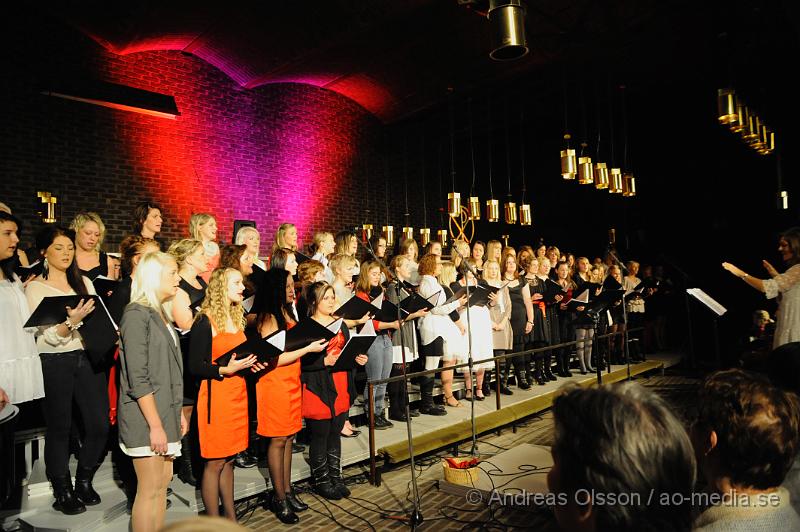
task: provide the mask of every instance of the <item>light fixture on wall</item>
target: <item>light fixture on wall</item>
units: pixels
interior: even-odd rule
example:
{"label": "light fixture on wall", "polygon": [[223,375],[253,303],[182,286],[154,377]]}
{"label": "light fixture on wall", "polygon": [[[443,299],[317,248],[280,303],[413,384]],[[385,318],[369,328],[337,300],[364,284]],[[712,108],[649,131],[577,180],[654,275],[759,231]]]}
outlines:
{"label": "light fixture on wall", "polygon": [[373,234],[373,224],[362,224],[362,236],[364,240],[368,240],[372,238]]}
{"label": "light fixture on wall", "polygon": [[632,173],[624,173],[623,176],[623,197],[632,197],[636,196],[636,191],[635,178]]}
{"label": "light fixture on wall", "polygon": [[599,162],[594,164],[594,182],[596,189],[601,190],[608,189],[609,185],[609,173],[606,162]]}
{"label": "light fixture on wall", "polygon": [[414,237],[414,228],[409,226],[403,226],[402,231],[403,239],[413,239]]}
{"label": "light fixture on wall", "polygon": [[734,89],[718,89],[718,119],[720,123],[728,127],[731,132],[739,134],[744,143],[759,154],[764,155],[772,154],[775,150],[775,133],[756,112],[752,107],[748,106],[744,99],[736,95]]}

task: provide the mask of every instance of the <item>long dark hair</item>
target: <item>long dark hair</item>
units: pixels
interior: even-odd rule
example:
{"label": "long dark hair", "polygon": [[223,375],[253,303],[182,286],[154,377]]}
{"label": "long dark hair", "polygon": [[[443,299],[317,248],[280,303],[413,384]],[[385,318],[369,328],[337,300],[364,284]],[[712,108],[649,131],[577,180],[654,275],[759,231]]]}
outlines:
{"label": "long dark hair", "polygon": [[[13,280],[14,270],[18,262],[18,254],[16,251],[8,258],[0,261],[0,267],[6,279]],[[0,223],[9,222],[16,224],[17,228],[17,235],[19,235],[21,231],[21,222],[11,214],[4,211],[0,211]]]}
{"label": "long dark hair", "polygon": [[271,315],[275,318],[279,330],[283,330],[287,329],[287,324],[286,315],[292,316],[292,306],[286,297],[286,287],[290,273],[286,270],[277,268],[272,268],[265,273],[263,279],[262,284],[257,291],[252,311],[257,314],[257,323],[261,324],[267,315]]}
{"label": "long dark hair", "polygon": [[781,233],[780,237],[787,242],[792,253],[792,257],[787,262],[788,267],[800,263],[800,227],[791,227]]}
{"label": "long dark hair", "polygon": [[[35,240],[37,249],[43,258],[47,249],[54,241],[57,237],[62,236],[68,238],[75,246],[75,234],[72,230],[59,226],[47,226],[38,232]],[[76,261],[74,255],[72,262],[65,272],[68,284],[78,295],[89,295],[88,290],[84,282]],[[47,279],[47,268],[42,273],[42,278]]]}
{"label": "long dark hair", "polygon": [[293,255],[296,253],[292,250],[287,248],[277,248],[272,254],[270,260],[270,269],[281,269],[285,270],[289,255]]}

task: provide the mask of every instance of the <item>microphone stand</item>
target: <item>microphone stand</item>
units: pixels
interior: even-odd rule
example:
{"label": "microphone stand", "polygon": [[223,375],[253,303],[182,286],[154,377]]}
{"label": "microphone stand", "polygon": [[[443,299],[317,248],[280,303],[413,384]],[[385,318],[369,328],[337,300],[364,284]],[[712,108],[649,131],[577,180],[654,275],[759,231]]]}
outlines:
{"label": "microphone stand", "polygon": [[471,422],[472,444],[470,454],[473,456],[477,456],[478,451],[476,431],[475,413],[476,391],[476,377],[474,373],[472,350],[472,343],[470,313],[469,303],[470,293],[470,289],[468,281],[466,277],[466,271],[472,273],[477,283],[477,271],[467,264],[465,257],[459,253],[454,244],[452,251],[461,258],[460,264],[464,275],[467,301],[466,310],[468,342],[468,370],[470,375],[471,389]]}
{"label": "microphone stand", "polygon": [[[412,432],[408,390],[408,384],[406,366],[406,355],[403,330],[402,329],[404,323],[401,318],[400,301],[401,290],[403,289],[402,281],[396,274],[393,281],[398,298],[397,311],[397,320],[399,325],[398,332],[400,336],[402,363],[403,387],[405,398],[405,402],[404,406],[405,410],[407,434],[408,448],[410,458],[411,474],[411,480],[413,492],[413,509],[410,515],[404,518],[407,519],[412,530],[415,530],[418,525],[422,523],[424,519],[421,512],[418,485],[416,475]],[[373,260],[379,263],[383,269],[388,270],[384,261],[376,256],[368,240],[365,240],[364,246]]]}
{"label": "microphone stand", "polygon": [[[631,381],[631,372],[629,352],[628,341],[628,321],[626,307],[625,294],[623,289],[622,307],[623,313],[623,317],[625,328],[622,335],[623,339],[623,351],[627,368],[627,379]],[[611,244],[608,248],[608,253],[620,269],[627,274],[628,271],[619,258],[613,250]]]}

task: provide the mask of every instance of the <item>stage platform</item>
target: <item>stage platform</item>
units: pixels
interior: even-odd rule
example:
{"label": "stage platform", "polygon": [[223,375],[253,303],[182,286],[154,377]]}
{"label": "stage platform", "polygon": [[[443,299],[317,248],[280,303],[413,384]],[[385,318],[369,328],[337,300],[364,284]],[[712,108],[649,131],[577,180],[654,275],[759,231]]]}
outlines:
{"label": "stage platform", "polygon": [[[4,530],[69,531],[105,530],[115,532],[127,531],[129,517],[127,513],[125,495],[114,477],[110,458],[107,458],[97,473],[94,485],[103,500],[99,506],[89,507],[85,513],[75,516],[66,516],[51,509],[53,499],[41,459],[36,461],[23,496],[21,508],[0,511],[0,527]],[[576,374],[569,378],[560,378],[543,386],[535,385],[527,391],[514,388],[513,396],[501,396],[501,410],[496,410],[495,394],[483,401],[475,403],[476,426],[481,433],[512,425],[517,421],[549,408],[558,388],[567,382],[575,382],[585,387],[597,381],[595,376]],[[415,454],[421,454],[453,445],[470,439],[470,402],[462,399],[462,407],[447,408],[447,416],[437,417],[424,415],[413,419],[412,426]],[[408,460],[406,424],[395,423],[394,427],[376,432],[376,454],[383,459],[383,465],[389,466]],[[178,520],[194,515],[203,509],[200,492],[176,479],[171,484],[173,494],[169,497],[173,504],[167,513],[167,521]],[[262,462],[258,467],[235,470],[235,499],[241,500],[264,492],[268,487],[266,464]],[[369,444],[367,427],[361,425],[362,432],[357,438],[342,438],[342,460],[344,467],[369,460]],[[630,365],[631,376],[662,370],[680,362],[680,354],[663,354],[650,356],[648,361]],[[295,482],[310,478],[310,469],[306,460],[306,455],[294,454],[292,478]],[[603,372],[603,382],[614,382],[627,379],[628,367],[614,365],[610,373]],[[364,418],[364,409],[357,404],[350,412],[355,421]],[[458,380],[453,389],[463,392],[463,381]],[[419,396],[415,386],[411,394],[411,401],[417,400]],[[76,464],[73,460],[70,467],[74,474]],[[438,387],[434,393],[442,394]]]}

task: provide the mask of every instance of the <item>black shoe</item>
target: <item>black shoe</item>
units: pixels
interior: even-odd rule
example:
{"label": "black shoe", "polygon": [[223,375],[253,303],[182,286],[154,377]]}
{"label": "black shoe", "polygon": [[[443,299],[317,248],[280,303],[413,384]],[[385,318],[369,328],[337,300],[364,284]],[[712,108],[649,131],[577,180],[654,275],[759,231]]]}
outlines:
{"label": "black shoe", "polygon": [[556,381],[557,377],[553,374],[550,368],[546,366],[544,371],[543,374],[544,378],[549,381]]}
{"label": "black shoe", "polygon": [[286,500],[288,503],[290,508],[296,513],[308,510],[308,505],[298,498],[296,494],[293,489],[286,492]]}
{"label": "black shoe", "polygon": [[89,468],[79,467],[76,472],[74,491],[76,495],[84,505],[91,506],[97,505],[101,502],[101,498],[93,488],[92,483],[93,477],[95,472],[95,468]]}
{"label": "black shoe", "polygon": [[491,384],[485,380],[482,384],[482,392],[485,397],[491,396]]}
{"label": "black shoe", "polygon": [[234,460],[234,466],[241,468],[250,468],[255,467],[258,463],[257,457],[252,456],[248,451],[244,451],[237,454]]}
{"label": "black shoe", "polygon": [[56,510],[68,515],[74,515],[82,513],[86,510],[85,506],[75,494],[70,476],[60,477],[51,479],[55,501],[52,506]]}
{"label": "black shoe", "polygon": [[487,398],[484,396],[480,396],[476,395],[475,398],[476,401],[483,401]]}
{"label": "black shoe", "polygon": [[410,409],[409,413],[412,418],[415,417],[419,417],[421,414],[419,410],[420,409]]}
{"label": "black shoe", "polygon": [[360,430],[352,429],[352,430],[351,434],[340,433],[341,437],[348,438],[355,438],[359,436],[361,432]]}
{"label": "black shoe", "polygon": [[506,395],[513,395],[513,391],[506,385],[505,384],[501,384],[500,391],[501,394]]}
{"label": "black shoe", "polygon": [[390,412],[388,417],[391,420],[405,423],[408,419],[405,413],[403,412],[398,412],[396,413]]}
{"label": "black shoe", "polygon": [[421,414],[437,416],[443,416],[447,414],[446,410],[442,406],[434,404],[428,405],[422,405],[419,410]]}
{"label": "black shoe", "polygon": [[518,378],[518,387],[523,390],[527,390],[531,388],[531,386],[527,379],[523,378]]}
{"label": "black shoe", "polygon": [[299,522],[299,518],[289,505],[287,499],[280,500],[274,494],[270,503],[270,509],[281,522],[285,524],[294,524]]}
{"label": "black shoe", "polygon": [[326,477],[324,481],[314,481],[313,491],[319,495],[329,500],[341,500],[342,496],[335,487],[332,483],[329,477]]}
{"label": "black shoe", "polygon": [[375,417],[375,430],[384,430],[395,426],[389,421],[381,415]]}
{"label": "black shoe", "polygon": [[301,444],[295,443],[293,441],[292,446],[292,452],[293,454],[298,453],[303,453],[305,450],[305,446]]}

